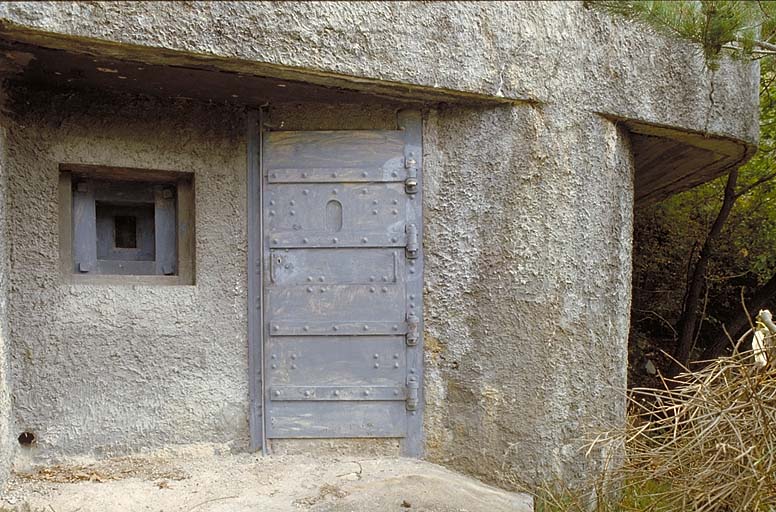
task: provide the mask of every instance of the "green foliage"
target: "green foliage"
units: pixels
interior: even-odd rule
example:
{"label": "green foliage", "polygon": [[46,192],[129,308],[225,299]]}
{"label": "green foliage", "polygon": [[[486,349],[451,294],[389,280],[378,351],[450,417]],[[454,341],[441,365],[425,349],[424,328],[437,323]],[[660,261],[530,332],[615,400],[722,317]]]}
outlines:
{"label": "green foliage", "polygon": [[588,3],[614,14],[645,23],[662,32],[689,40],[700,45],[710,69],[717,69],[724,48],[728,50],[732,55],[744,58],[763,53],[763,44],[767,44],[776,33],[776,2],[764,1],[718,0],[699,0],[693,1],[683,0],[609,1],[603,0]]}
{"label": "green foliage", "polygon": [[[741,169],[737,191],[742,194],[735,204],[713,253],[706,275],[708,296],[705,318],[697,348],[702,349],[707,341],[721,332],[721,323],[741,309],[740,294],[742,287],[745,297],[749,297],[776,272],[776,179],[770,179],[776,172],[776,90],[764,80],[761,102],[761,143],[759,152]],[[726,176],[672,197],[660,203],[638,210],[635,217],[633,275],[633,323],[636,330],[658,337],[671,338],[673,334],[668,324],[675,325],[681,311],[690,266],[695,262],[700,248],[721,206]]]}

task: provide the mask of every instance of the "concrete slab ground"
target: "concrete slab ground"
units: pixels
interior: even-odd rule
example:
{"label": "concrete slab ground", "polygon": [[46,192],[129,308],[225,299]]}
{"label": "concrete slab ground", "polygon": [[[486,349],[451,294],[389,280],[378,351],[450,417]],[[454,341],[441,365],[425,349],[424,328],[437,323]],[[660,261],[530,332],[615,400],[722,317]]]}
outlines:
{"label": "concrete slab ground", "polygon": [[161,452],[96,461],[72,460],[55,465],[18,467],[3,490],[0,510],[18,512],[101,512],[110,511],[133,512],[270,512],[300,511],[319,512],[531,512],[533,508],[530,496],[500,490],[427,462],[400,458],[365,458],[338,456],[315,457],[304,455],[286,455],[265,457],[249,454],[214,454],[212,450],[191,450],[187,451]]}

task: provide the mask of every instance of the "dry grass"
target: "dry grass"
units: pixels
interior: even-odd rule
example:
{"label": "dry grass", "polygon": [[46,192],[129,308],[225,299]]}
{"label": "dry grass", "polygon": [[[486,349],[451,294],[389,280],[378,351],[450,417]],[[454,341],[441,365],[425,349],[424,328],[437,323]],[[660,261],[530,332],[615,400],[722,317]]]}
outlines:
{"label": "dry grass", "polygon": [[776,505],[776,366],[772,362],[761,369],[757,368],[750,353],[738,353],[731,356],[713,361],[700,371],[686,373],[666,382],[662,389],[634,389],[633,394],[634,414],[625,438],[627,460],[622,476],[629,482],[642,482],[649,480],[663,484],[663,490],[655,495],[672,510],[717,511],[772,511]]}
{"label": "dry grass", "polygon": [[603,490],[607,486],[599,481],[589,487],[587,494],[564,489],[540,493],[537,512],[562,511],[608,512],[627,511],[776,512],[776,365],[772,356],[765,368],[758,368],[750,351],[712,361],[702,370],[685,373],[671,380],[664,380],[661,389],[641,388],[632,390],[629,422],[625,430],[598,437],[591,447],[625,443],[625,466],[607,475],[608,489],[615,490],[607,495]]}

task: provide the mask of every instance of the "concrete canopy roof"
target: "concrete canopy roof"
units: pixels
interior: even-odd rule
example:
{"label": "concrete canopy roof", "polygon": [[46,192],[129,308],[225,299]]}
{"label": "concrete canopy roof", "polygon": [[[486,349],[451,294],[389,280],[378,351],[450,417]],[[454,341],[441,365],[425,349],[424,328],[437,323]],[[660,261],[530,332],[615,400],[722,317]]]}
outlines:
{"label": "concrete canopy roof", "polygon": [[[698,49],[687,43],[659,36],[643,28],[584,8],[580,3],[554,2],[508,3],[300,3],[206,2],[195,4],[168,2],[108,2],[104,3],[0,2],[0,34],[5,40],[39,47],[37,59],[45,65],[24,73],[42,78],[41,69],[57,67],[53,50],[66,50],[82,63],[83,76],[70,80],[132,91],[248,104],[309,97],[337,101],[347,96],[349,102],[378,97],[397,102],[456,103],[493,107],[512,104],[562,104],[568,108],[592,111],[626,124],[633,134],[633,148],[636,159],[636,196],[639,203],[655,201],[715,177],[753,154],[758,135],[758,64],[724,60],[720,69],[712,73],[706,68]],[[107,65],[88,67],[86,55]],[[175,91],[162,84],[170,80],[178,85]],[[122,72],[95,71],[98,67]]]}

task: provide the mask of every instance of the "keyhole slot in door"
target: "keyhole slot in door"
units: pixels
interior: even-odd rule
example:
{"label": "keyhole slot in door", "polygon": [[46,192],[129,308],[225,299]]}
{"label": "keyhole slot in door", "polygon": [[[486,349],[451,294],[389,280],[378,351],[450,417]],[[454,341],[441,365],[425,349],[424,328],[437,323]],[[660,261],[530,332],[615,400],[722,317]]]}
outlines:
{"label": "keyhole slot in door", "polygon": [[342,204],[337,200],[330,200],[326,206],[326,225],[329,232],[337,232],[341,231],[343,224],[343,219]]}

